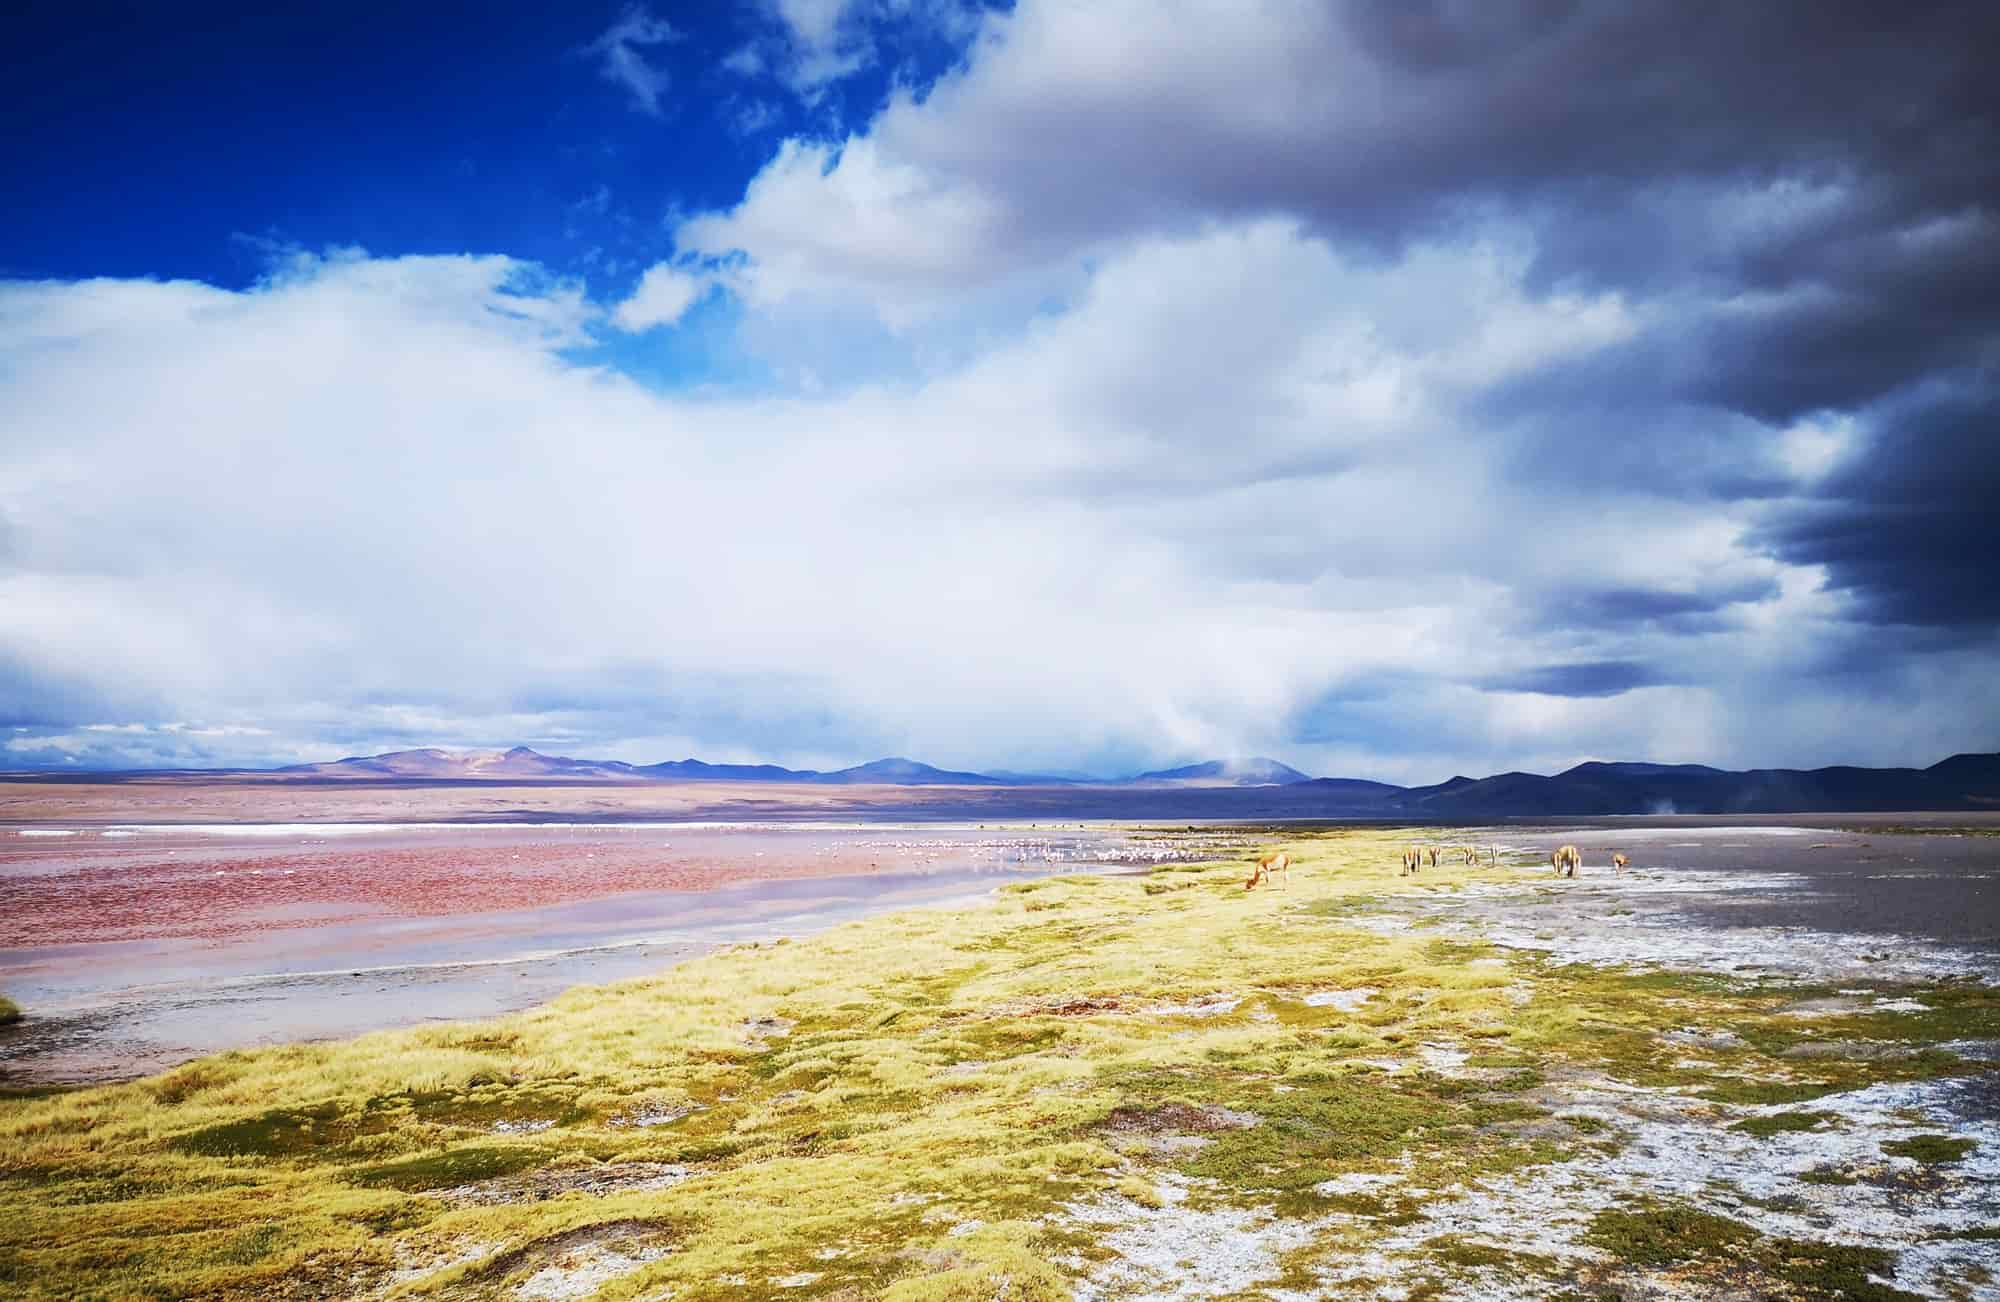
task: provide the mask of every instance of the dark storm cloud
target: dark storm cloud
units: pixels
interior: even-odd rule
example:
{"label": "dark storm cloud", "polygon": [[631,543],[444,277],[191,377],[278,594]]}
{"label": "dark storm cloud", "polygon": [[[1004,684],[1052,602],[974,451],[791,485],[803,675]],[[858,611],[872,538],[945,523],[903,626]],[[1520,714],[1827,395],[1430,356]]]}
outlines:
{"label": "dark storm cloud", "polygon": [[[1030,161],[1001,138],[987,143],[998,160],[1074,188],[1087,205],[1116,179],[1186,211],[1297,211],[1335,237],[1393,245],[1463,223],[1470,205],[1491,201],[1555,235],[1539,251],[1548,278],[1579,275],[1619,285],[1700,271],[1761,288],[1799,283],[1828,248],[1864,249],[1872,238],[1943,213],[1990,208],[2000,170],[1994,81],[1983,52],[2000,46],[2000,7],[1979,4],[1547,2],[1351,4],[1295,43],[1291,59],[1245,97],[1286,96],[1286,116],[1154,112],[1150,117],[1074,124],[1087,141],[1157,131],[1167,156],[1099,154],[1094,165],[1112,175],[1095,186],[1082,178],[1083,150]],[[1702,226],[1706,186],[1763,186],[1782,179],[1846,190],[1845,199],[1796,232],[1750,228],[1719,242]]]}
{"label": "dark storm cloud", "polygon": [[1819,410],[1863,407],[1928,374],[1974,365],[1993,352],[2000,323],[2000,260],[1991,253],[2000,243],[2000,218],[1984,209],[1939,215],[1912,228],[1867,232],[1834,252],[1818,248],[1799,258],[1790,279],[1769,304],[1714,313],[1704,323],[1685,364],[1690,394],[1781,424]]}
{"label": "dark storm cloud", "polygon": [[1537,281],[1546,286],[1583,283],[1646,291],[1702,287],[1713,305],[1634,346],[1619,381],[1666,385],[1680,401],[1712,403],[1773,423],[1874,402],[1919,377],[1991,354],[2000,322],[2000,261],[1989,253],[2000,235],[2000,86],[1983,53],[2000,47],[2000,6],[1977,4],[1550,4],[1358,6],[1347,11],[1350,30],[1387,69],[1416,112],[1393,115],[1379,138],[1320,175],[1321,187],[1301,201],[1336,237],[1358,233],[1394,241],[1458,215],[1464,201],[1492,200],[1537,230]]}
{"label": "dark storm cloud", "polygon": [[1786,562],[1826,566],[1829,586],[1851,594],[1863,619],[1880,624],[1984,626],[2000,620],[2000,576],[1994,568],[2000,542],[2000,381],[1990,370],[1963,385],[1941,385],[1875,412],[1876,432],[1857,457],[1824,485],[1817,499],[1787,513],[1764,532],[1761,540]]}
{"label": "dark storm cloud", "polygon": [[[1350,29],[1384,63],[1437,90],[1442,104],[1402,132],[1402,162],[1381,158],[1380,214],[1345,205],[1331,184],[1316,212],[1334,233],[1434,216],[1451,196],[1497,197],[1537,228],[1538,278],[1545,287],[1586,284],[1701,296],[1701,305],[1619,348],[1487,395],[1486,411],[1524,424],[1515,459],[1525,474],[1734,499],[1779,496],[1788,478],[1735,414],[1779,427],[1827,413],[1869,413],[1862,450],[1802,508],[1784,510],[1760,538],[1783,561],[1826,566],[1829,587],[1849,594],[1867,622],[1967,627],[2000,621],[2000,532],[1991,506],[2000,487],[2000,256],[2000,86],[1988,58],[2000,44],[2000,6],[1980,4],[1363,6],[1349,11]],[[1693,632],[1726,605],[1767,594],[1610,593],[1574,597],[1551,612],[1588,624],[1655,619]]]}
{"label": "dark storm cloud", "polygon": [[[0,729],[35,729],[62,728],[96,722],[105,718],[161,709],[161,702],[150,693],[108,690],[85,675],[71,673],[0,646]],[[0,754],[0,767],[4,767],[4,754]]]}
{"label": "dark storm cloud", "polygon": [[1487,680],[1482,685],[1488,690],[1583,698],[1612,697],[1642,687],[1661,685],[1676,680],[1656,668],[1640,662],[1623,660],[1603,660],[1543,666]]}
{"label": "dark storm cloud", "polygon": [[1799,672],[1849,698],[1880,694],[1888,688],[1917,678],[1913,671],[1934,658],[1991,656],[1995,649],[1993,632],[1972,627],[1933,625],[1884,626],[1847,624],[1812,649],[1811,654],[1800,662]]}
{"label": "dark storm cloud", "polygon": [[[1373,170],[1372,194],[1402,194],[1415,204],[1480,190],[1509,195],[1559,191],[1570,208],[1614,206],[1683,178],[1855,180],[1866,194],[1840,221],[1896,225],[1928,213],[1990,201],[1996,94],[1985,54],[2000,40],[2000,9],[1977,3],[1639,3],[1551,0],[1517,4],[1361,4],[1343,8],[1346,29],[1383,76],[1392,107],[1370,148],[1353,152],[1348,171]],[[1780,246],[1765,253],[1766,264],[1778,268],[1794,253]],[[1624,255],[1635,262],[1657,253],[1633,242]],[[1335,220],[1346,206],[1335,199],[1326,208]]]}
{"label": "dark storm cloud", "polygon": [[1784,495],[1795,479],[1773,456],[1767,429],[1751,415],[1684,397],[1671,372],[1677,367],[1673,342],[1649,336],[1575,360],[1560,362],[1496,386],[1467,405],[1482,429],[1504,434],[1510,472],[1520,483],[1559,485],[1572,492],[1636,491],[1677,498],[1733,501]]}
{"label": "dark storm cloud", "polygon": [[1680,633],[1707,632],[1723,626],[1729,607],[1766,600],[1778,593],[1775,580],[1754,579],[1682,590],[1671,590],[1636,587],[1558,590],[1550,594],[1530,617],[1538,624],[1573,629],[1630,629],[1636,626],[1653,626]]}

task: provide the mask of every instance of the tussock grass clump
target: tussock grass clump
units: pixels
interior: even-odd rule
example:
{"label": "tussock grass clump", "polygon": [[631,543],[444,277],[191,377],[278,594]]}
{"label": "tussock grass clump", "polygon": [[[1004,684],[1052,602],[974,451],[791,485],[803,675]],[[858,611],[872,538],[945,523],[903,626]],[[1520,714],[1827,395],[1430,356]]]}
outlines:
{"label": "tussock grass clump", "polygon": [[1623,1265],[1659,1268],[1720,1268],[1740,1279],[1781,1282],[1784,1287],[1773,1291],[1787,1296],[1851,1299],[1855,1302],[1915,1302],[1918,1296],[1870,1278],[1893,1274],[1898,1254],[1882,1248],[1780,1238],[1766,1239],[1749,1225],[1678,1202],[1647,1199],[1599,1213],[1589,1230],[1589,1239],[1617,1257]]}
{"label": "tussock grass clump", "polygon": [[311,1153],[332,1139],[329,1133],[341,1116],[338,1106],[330,1103],[299,1109],[277,1109],[240,1120],[220,1122],[167,1140],[168,1146],[180,1152],[214,1157],[295,1156]]}
{"label": "tussock grass clump", "polygon": [[382,1186],[412,1192],[457,1186],[500,1177],[548,1163],[553,1154],[545,1149],[521,1146],[479,1146],[456,1149],[433,1155],[418,1155],[354,1169],[348,1178],[363,1186]]}
{"label": "tussock grass clump", "polygon": [[0,995],[0,1026],[12,1025],[22,1020],[23,1014],[18,1005],[11,999],[4,995]]}
{"label": "tussock grass clump", "polygon": [[1880,1248],[1785,1239],[1779,1239],[1769,1245],[1769,1271],[1810,1296],[1851,1300],[1855,1302],[1919,1302],[1919,1295],[1876,1282],[1869,1277],[1892,1273],[1897,1254]]}
{"label": "tussock grass clump", "polygon": [[1713,1102],[1750,1105],[1769,1105],[1807,1102],[1841,1090],[1844,1086],[1824,1081],[1785,1081],[1742,1079],[1731,1079],[1699,1090],[1698,1097]]}
{"label": "tussock grass clump", "polygon": [[1907,1157],[1926,1164],[1949,1164],[1961,1161],[1977,1146],[1974,1140],[1936,1134],[1925,1134],[1884,1142],[1880,1147],[1886,1155]]}
{"label": "tussock grass clump", "polygon": [[1765,1138],[1779,1134],[1814,1130],[1838,1119],[1836,1114],[1822,1111],[1787,1111],[1746,1118],[1732,1123],[1728,1129]]}
{"label": "tussock grass clump", "polygon": [[1628,1265],[1663,1267],[1693,1260],[1739,1255],[1741,1248],[1758,1240],[1758,1232],[1742,1222],[1703,1211],[1685,1203],[1646,1199],[1602,1211],[1594,1218],[1586,1238]]}
{"label": "tussock grass clump", "polygon": [[1153,1181],[1137,1176],[1131,1176],[1120,1181],[1117,1187],[1120,1194],[1143,1206],[1153,1209],[1158,1209],[1166,1205],[1157,1185]]}

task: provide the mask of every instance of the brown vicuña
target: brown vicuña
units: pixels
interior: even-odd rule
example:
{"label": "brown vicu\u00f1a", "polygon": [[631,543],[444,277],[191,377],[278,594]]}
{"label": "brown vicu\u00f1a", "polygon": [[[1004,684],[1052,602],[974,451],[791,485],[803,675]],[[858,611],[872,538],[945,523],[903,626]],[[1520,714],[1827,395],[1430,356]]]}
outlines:
{"label": "brown vicu\u00f1a", "polygon": [[1275,882],[1273,874],[1281,871],[1284,875],[1286,888],[1289,888],[1289,867],[1290,861],[1288,852],[1278,851],[1266,855],[1259,859],[1253,872],[1245,884],[1246,891],[1252,889],[1260,882]]}

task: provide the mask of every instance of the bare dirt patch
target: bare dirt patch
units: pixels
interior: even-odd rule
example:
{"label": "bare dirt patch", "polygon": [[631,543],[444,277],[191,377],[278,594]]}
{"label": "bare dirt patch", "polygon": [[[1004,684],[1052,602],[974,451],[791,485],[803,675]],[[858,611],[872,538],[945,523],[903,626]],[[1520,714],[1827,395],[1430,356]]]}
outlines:
{"label": "bare dirt patch", "polygon": [[[1159,1183],[1155,1207],[1116,1194],[1078,1203],[1066,1208],[1066,1220],[1093,1230],[1109,1257],[1096,1263],[1069,1263],[1083,1273],[1073,1296],[1080,1302],[1117,1298],[1190,1299],[1232,1296],[1278,1277],[1284,1254],[1310,1244],[1317,1227],[1312,1223],[1279,1218],[1267,1211],[1223,1206],[1202,1209],[1189,1200],[1200,1183],[1171,1175]],[[1265,1288],[1256,1295],[1285,1299],[1304,1295]]]}
{"label": "bare dirt patch", "polygon": [[783,1038],[789,1035],[796,1024],[793,1020],[780,1017],[765,1016],[746,1021],[741,1028],[743,1041],[753,1046],[760,1046],[769,1040]]}
{"label": "bare dirt patch", "polygon": [[661,1223],[627,1219],[579,1228],[504,1253],[474,1270],[460,1286],[449,1289],[440,1296],[466,1298],[503,1296],[549,1302],[590,1297],[606,1284],[668,1254],[673,1249],[669,1228]]}
{"label": "bare dirt patch", "polygon": [[1256,1115],[1212,1104],[1198,1106],[1179,1102],[1172,1102],[1149,1108],[1123,1107],[1114,1109],[1103,1125],[1110,1131],[1144,1135],[1209,1134],[1251,1128],[1261,1123]]}
{"label": "bare dirt patch", "polygon": [[1087,1016],[1125,1011],[1125,1006],[1116,997],[1062,994],[1012,1002],[994,1006],[989,1014],[998,1017],[1021,1017],[1044,1016],[1070,1017]]}
{"label": "bare dirt patch", "polygon": [[538,1202],[573,1192],[598,1196],[642,1190],[666,1188],[690,1177],[690,1168],[676,1164],[649,1162],[622,1162],[580,1167],[550,1167],[439,1190],[432,1195],[460,1205],[485,1206]]}

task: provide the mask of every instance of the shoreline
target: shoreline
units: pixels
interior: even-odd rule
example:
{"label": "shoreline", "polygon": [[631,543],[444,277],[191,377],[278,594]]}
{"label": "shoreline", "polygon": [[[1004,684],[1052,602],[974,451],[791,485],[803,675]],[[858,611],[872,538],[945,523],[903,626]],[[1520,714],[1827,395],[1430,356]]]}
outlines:
{"label": "shoreline", "polygon": [[[661,854],[626,825],[545,826],[564,890],[531,904],[469,912],[453,907],[450,892],[393,913],[328,914],[279,924],[304,929],[253,934],[210,920],[203,929],[60,939],[0,950],[0,984],[35,1013],[0,1051],[0,1082],[87,1083],[135,1078],[211,1052],[296,1041],[316,1042],[429,1021],[497,1016],[553,1000],[570,987],[645,976],[725,944],[811,934],[845,921],[908,907],[948,908],[990,895],[995,883],[1077,870],[1116,874],[1199,844],[1185,832],[1171,853],[1158,835],[1127,827],[1088,834],[987,825],[943,829],[906,824],[666,825],[644,830],[732,845],[740,868],[662,887],[636,887],[614,876],[579,894],[571,878],[618,848]],[[1865,877],[1825,877],[1819,851],[1879,859],[1862,833],[1745,823],[1686,828],[1656,822],[1645,827],[1485,828],[1511,841],[1582,838],[1589,850],[1602,830],[1647,864],[1665,855],[1679,865],[1653,902],[1684,911],[1705,900],[1703,938],[1678,942],[1689,954],[1796,950],[1802,963],[1850,948],[1924,957],[1920,970],[1994,972],[1984,949],[1954,959],[1951,944],[2000,947],[2000,918],[1978,902],[1993,874],[1952,867],[1981,849],[1960,837],[1930,844],[1920,863]],[[501,837],[504,863],[451,860],[453,876],[522,867],[518,830],[432,825],[398,827],[286,825],[264,837],[233,827],[172,830],[149,846],[153,855],[207,845],[232,858],[175,860],[170,871],[200,887],[253,880],[266,892],[278,864],[299,863],[297,841],[365,866],[388,845],[398,866],[411,854],[450,861],[453,846]],[[1642,888],[1637,871],[1631,882],[1576,881],[1560,914],[1481,934],[1491,941],[1536,948],[1530,936],[1568,934],[1589,918],[1585,949],[1601,956],[1643,957],[1660,936],[1622,936],[1625,897]],[[1766,883],[1729,866],[1744,855],[1780,872]],[[1430,908],[1424,927],[1465,930],[1458,914]],[[808,831],[864,838],[850,845],[800,838]],[[62,888],[62,877],[18,883],[34,891]],[[71,837],[36,841],[58,856]],[[1881,845],[1926,846],[1899,833]],[[117,854],[148,853],[119,840]],[[1913,926],[1937,943],[1899,934]],[[136,889],[157,900],[150,877]],[[91,926],[107,925],[91,905]],[[852,872],[860,858],[882,861]]]}
{"label": "shoreline", "polygon": [[[699,925],[573,946],[514,951],[489,956],[296,970],[259,971],[211,978],[192,989],[183,981],[102,990],[86,1002],[53,1006],[37,999],[0,1047],[0,1089],[43,1086],[84,1087],[141,1080],[214,1053],[330,1043],[440,1021],[478,1021],[533,1011],[572,992],[634,979],[665,979],[675,966],[733,947],[789,943],[848,923],[905,911],[948,911],[977,907],[1006,887],[1006,882],[970,890],[954,878],[936,898],[913,899],[907,890],[890,902],[806,909],[724,924]],[[373,988],[375,1001],[452,998],[454,1014],[373,1012],[320,1033],[273,1032],[239,1040],[217,1039],[199,1047],[134,1048],[134,1037],[156,1044],[162,1022],[184,1026],[192,1015],[208,1021],[216,1005],[326,990],[316,1001],[348,1005],[366,996],[362,987]],[[1120,876],[1139,871],[1128,868],[1086,869],[1070,867],[1059,870],[1000,869],[981,874],[1021,881],[1056,875]],[[810,880],[831,886],[909,879],[911,875],[885,871],[880,874]],[[767,879],[691,893],[709,899],[772,884]],[[489,983],[498,977],[508,981],[504,991],[467,990],[465,982]],[[93,1041],[87,1049],[67,1048],[85,1035]]]}
{"label": "shoreline", "polygon": [[266,835],[225,828],[94,836],[0,838],[0,909],[17,923],[0,954],[0,986],[34,1013],[0,1048],[0,1081],[123,1079],[211,1052],[295,1040],[318,1040],[441,1018],[494,1016],[550,1000],[572,986],[639,977],[722,944],[808,932],[876,913],[971,899],[1001,883],[1062,872],[1110,871],[1180,853],[1133,833],[870,826],[466,829],[459,827],[333,828],[289,824]]}

